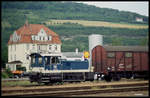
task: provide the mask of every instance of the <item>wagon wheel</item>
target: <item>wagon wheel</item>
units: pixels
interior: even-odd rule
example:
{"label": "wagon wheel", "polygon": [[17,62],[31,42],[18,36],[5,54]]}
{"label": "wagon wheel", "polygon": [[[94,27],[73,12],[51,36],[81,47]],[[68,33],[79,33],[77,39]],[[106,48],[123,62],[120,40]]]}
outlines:
{"label": "wagon wheel", "polygon": [[44,85],[49,85],[51,83],[49,82],[45,82]]}
{"label": "wagon wheel", "polygon": [[41,79],[38,79],[37,82],[40,86],[42,83]]}

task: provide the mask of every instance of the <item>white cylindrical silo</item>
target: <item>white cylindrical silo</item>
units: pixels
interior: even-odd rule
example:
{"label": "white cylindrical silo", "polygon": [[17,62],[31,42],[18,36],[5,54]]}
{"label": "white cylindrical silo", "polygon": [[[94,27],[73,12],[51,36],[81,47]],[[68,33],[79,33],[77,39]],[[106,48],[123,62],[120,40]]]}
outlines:
{"label": "white cylindrical silo", "polygon": [[103,44],[103,35],[95,34],[93,34],[89,36],[89,51],[91,51],[95,46],[100,45],[102,46]]}
{"label": "white cylindrical silo", "polygon": [[101,45],[102,47],[103,43],[103,35],[95,34],[91,34],[93,35],[89,35],[89,54],[90,52],[89,64],[92,65],[92,52],[93,48],[97,46],[97,45]]}

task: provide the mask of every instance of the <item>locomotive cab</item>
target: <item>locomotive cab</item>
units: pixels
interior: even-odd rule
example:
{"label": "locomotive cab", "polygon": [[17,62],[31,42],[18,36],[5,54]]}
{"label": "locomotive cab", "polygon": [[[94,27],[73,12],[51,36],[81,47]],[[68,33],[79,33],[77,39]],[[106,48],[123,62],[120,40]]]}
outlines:
{"label": "locomotive cab", "polygon": [[31,59],[30,69],[33,71],[40,71],[38,70],[33,70],[36,69],[41,69],[41,71],[39,72],[46,70],[56,70],[60,67],[57,66],[60,66],[61,61],[60,57],[61,59],[61,55],[46,55],[42,54],[44,55],[41,54],[35,53],[30,55]]}

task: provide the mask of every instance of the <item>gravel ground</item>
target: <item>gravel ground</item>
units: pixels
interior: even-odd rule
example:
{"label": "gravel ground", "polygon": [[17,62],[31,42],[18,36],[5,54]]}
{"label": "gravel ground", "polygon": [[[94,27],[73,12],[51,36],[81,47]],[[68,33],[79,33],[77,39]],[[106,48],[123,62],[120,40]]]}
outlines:
{"label": "gravel ground", "polygon": [[132,92],[128,92],[116,93],[110,93],[98,94],[84,95],[80,96],[82,95],[78,96],[77,95],[75,96],[71,96],[74,97],[128,97],[126,96],[131,97],[144,97],[142,96],[146,97],[149,96],[149,91],[130,91]]}
{"label": "gravel ground", "polygon": [[34,89],[38,88],[36,89],[41,88],[50,88],[65,87],[76,87],[83,86],[87,86],[91,85],[89,86],[100,85],[110,85],[115,84],[113,85],[118,84],[124,84],[135,83],[144,82],[148,82],[148,81],[134,80],[135,81],[131,80],[133,81],[127,80],[129,81],[123,80],[125,81],[121,80],[122,81],[111,81],[113,82],[99,81],[90,82],[86,81],[88,82],[73,83],[65,83],[62,85],[48,85],[44,86],[46,85],[42,86],[44,85],[40,86],[30,86],[32,87],[28,86],[25,87],[21,86],[7,87],[9,86],[5,87],[2,86],[1,88],[3,90],[4,89],[8,90],[7,89],[11,90],[12,89],[33,89],[34,87]]}

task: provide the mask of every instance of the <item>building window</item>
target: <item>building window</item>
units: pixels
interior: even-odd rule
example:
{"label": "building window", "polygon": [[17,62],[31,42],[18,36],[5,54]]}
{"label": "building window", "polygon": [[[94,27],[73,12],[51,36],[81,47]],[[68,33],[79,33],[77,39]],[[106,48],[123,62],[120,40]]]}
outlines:
{"label": "building window", "polygon": [[47,37],[45,37],[46,42],[47,41]]}
{"label": "building window", "polygon": [[39,38],[41,41],[41,36]]}
{"label": "building window", "polygon": [[35,36],[35,40],[39,40],[39,37],[37,36]]}
{"label": "building window", "polygon": [[26,49],[29,50],[29,44],[26,44]]}
{"label": "building window", "polygon": [[52,45],[49,45],[49,50],[53,49],[52,48]]}
{"label": "building window", "polygon": [[55,45],[55,50],[57,50],[57,45]]}
{"label": "building window", "polygon": [[107,57],[113,58],[114,56],[115,58],[115,53],[113,52],[109,52],[108,54],[107,52]]}
{"label": "building window", "polygon": [[13,61],[13,58],[11,54],[11,61]]}
{"label": "building window", "polygon": [[128,52],[126,52],[125,55],[125,57],[132,57],[132,53]]}
{"label": "building window", "polygon": [[16,51],[16,45],[14,45],[14,51]]}
{"label": "building window", "polygon": [[39,51],[40,49],[40,44],[38,47]]}
{"label": "building window", "polygon": [[14,55],[14,61],[16,61],[16,55]]}
{"label": "building window", "polygon": [[35,36],[32,36],[32,40],[35,40]]}
{"label": "building window", "polygon": [[53,38],[50,36],[48,36],[48,40],[51,40]]}
{"label": "building window", "polygon": [[10,51],[12,51],[12,45],[10,45]]}

